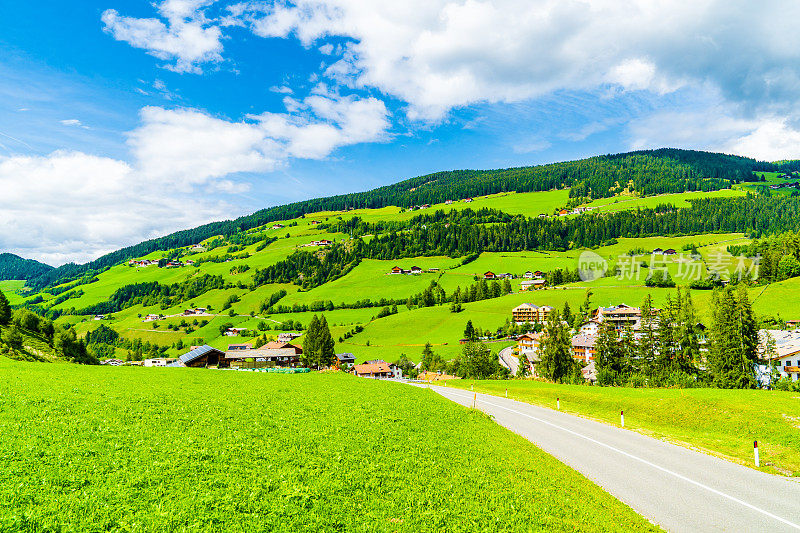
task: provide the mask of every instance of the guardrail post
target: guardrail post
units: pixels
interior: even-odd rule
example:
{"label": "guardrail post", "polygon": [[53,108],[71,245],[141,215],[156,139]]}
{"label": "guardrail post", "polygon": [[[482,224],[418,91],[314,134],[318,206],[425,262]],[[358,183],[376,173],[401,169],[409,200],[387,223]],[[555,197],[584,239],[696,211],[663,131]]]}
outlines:
{"label": "guardrail post", "polygon": [[621,419],[621,426],[623,427],[625,426],[624,417],[624,410],[621,410],[621,415],[620,413]]}
{"label": "guardrail post", "polygon": [[758,444],[757,440],[755,440],[754,443],[754,459],[755,465],[756,467],[760,467],[760,462]]}
{"label": "guardrail post", "polygon": [[505,397],[508,398],[508,388],[506,388],[505,393]]}
{"label": "guardrail post", "polygon": [[557,397],[557,409],[561,410],[560,409],[560,399],[561,398]]}

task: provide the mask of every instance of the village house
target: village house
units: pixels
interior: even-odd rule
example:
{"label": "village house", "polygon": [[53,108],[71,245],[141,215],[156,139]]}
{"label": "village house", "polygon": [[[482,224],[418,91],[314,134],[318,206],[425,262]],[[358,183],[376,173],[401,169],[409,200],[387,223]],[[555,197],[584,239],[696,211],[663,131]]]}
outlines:
{"label": "village house", "polygon": [[521,291],[525,291],[533,289],[534,290],[544,289],[546,286],[546,280],[542,279],[535,279],[531,280],[526,280],[521,282],[520,287]]}
{"label": "village house", "polygon": [[96,315],[94,315],[93,319],[96,321],[105,320],[107,316],[100,314]]}
{"label": "village house", "polygon": [[340,367],[348,368],[348,369],[353,367],[355,363],[355,355],[351,353],[340,353],[336,355],[337,361]]}
{"label": "village house", "polygon": [[154,358],[152,359],[146,359],[142,362],[144,367],[165,367],[177,361],[173,358]]}
{"label": "village house", "polygon": [[773,337],[775,344],[775,354],[771,360],[771,365],[779,371],[781,378],[787,377],[796,382],[800,377],[800,330],[759,330],[759,337],[763,349],[767,334]]}
{"label": "village house", "polygon": [[283,229],[285,226],[283,224],[277,223],[270,228],[274,230],[279,229]]}
{"label": "village house", "polygon": [[519,353],[526,354],[534,354],[538,352],[541,339],[542,339],[543,333],[525,333],[527,334],[520,335],[517,340],[517,349]]}
{"label": "village house", "polygon": [[527,271],[523,274],[523,278],[526,279],[533,279],[534,275],[532,271]]}
{"label": "village house", "polygon": [[362,364],[353,365],[353,371],[356,376],[374,378],[388,378],[393,377],[393,372],[388,363],[382,360],[375,360],[371,361],[368,361]]}
{"label": "village house", "polygon": [[330,246],[332,243],[332,241],[326,239],[322,239],[324,240],[312,241],[307,245],[305,246],[321,246],[319,247]]}
{"label": "village house", "polygon": [[472,198],[466,198],[463,200],[465,203],[469,203],[473,202],[473,199]]}
{"label": "village house", "polygon": [[670,248],[665,250],[664,250],[663,254],[666,255],[676,255],[677,253],[675,249]]}
{"label": "village house", "polygon": [[309,223],[312,225],[317,225],[321,223],[322,222],[315,220],[313,220]]}
{"label": "village house", "polygon": [[206,251],[206,249],[203,245],[199,244],[194,244],[190,249],[190,251],[195,252],[202,252]]}
{"label": "village house", "polygon": [[660,248],[655,248],[652,252],[653,255],[661,255],[665,252]]}
{"label": "village house", "polygon": [[440,271],[440,269],[436,267],[431,267],[426,270],[426,272],[431,273],[435,273]]}
{"label": "village house", "polygon": [[243,328],[231,327],[225,331],[224,335],[227,336],[237,336],[241,334],[242,333],[247,331],[247,328]]}
{"label": "village house", "polygon": [[229,362],[225,360],[225,352],[207,345],[203,345],[198,347],[194,347],[188,352],[180,356],[177,361],[167,366],[182,366],[196,368],[201,368],[214,367],[225,368],[229,367]]}
{"label": "village house", "polygon": [[555,309],[550,306],[540,306],[530,303],[523,303],[512,310],[512,315],[513,319],[517,324],[532,323],[542,323],[546,322],[550,314]]}
{"label": "village house", "polygon": [[560,209],[558,212],[558,216],[566,216],[570,214],[570,212],[566,209]]}
{"label": "village house", "polygon": [[544,213],[540,213],[539,215],[538,213],[538,218],[547,218],[548,216],[548,215]]}
{"label": "village house", "polygon": [[453,200],[448,200],[450,199],[446,200],[445,204],[448,205],[449,205],[453,204]]}
{"label": "village house", "polygon": [[600,321],[596,319],[591,319],[580,324],[579,333],[585,335],[597,335],[599,332]]}
{"label": "village house", "polygon": [[625,304],[620,304],[616,306],[607,308],[601,307],[594,311],[593,316],[601,322],[611,322],[615,330],[621,330],[628,324],[634,329],[639,329],[640,322],[642,316],[641,309],[637,307],[632,307]]}
{"label": "village house", "polygon": [[402,268],[398,266],[395,266],[391,268],[390,274],[401,274],[403,273],[403,269]]}
{"label": "village house", "polygon": [[300,337],[301,335],[302,334],[291,332],[283,332],[278,335],[277,340],[279,342],[290,342],[296,338]]}
{"label": "village house", "polygon": [[422,272],[422,268],[418,266],[412,266],[410,270],[411,274],[421,274]]}
{"label": "village house", "polygon": [[300,357],[302,353],[302,348],[291,344],[276,342],[271,342],[259,348],[247,350],[238,350],[228,351],[225,355],[226,360],[231,367],[236,368],[296,367],[300,366]]}
{"label": "village house", "polygon": [[572,343],[572,348],[573,358],[588,363],[593,360],[596,352],[595,345],[597,337],[593,335],[578,334],[572,338],[571,345]]}
{"label": "village house", "polygon": [[497,278],[496,274],[490,271],[488,271],[484,273],[484,279],[487,280],[493,280]]}
{"label": "village house", "polygon": [[101,365],[118,366],[120,366],[124,364],[124,363],[125,362],[120,359],[114,358],[110,358],[100,362]]}
{"label": "village house", "polygon": [[185,309],[183,313],[183,316],[198,316],[207,315],[207,309],[205,308],[196,308],[192,309]]}
{"label": "village house", "polygon": [[149,314],[144,317],[143,321],[146,322],[159,320],[161,317],[161,315],[155,314]]}
{"label": "village house", "polygon": [[251,350],[254,348],[253,347],[252,343],[246,343],[242,344],[234,344],[228,345],[227,350],[228,352],[235,351]]}

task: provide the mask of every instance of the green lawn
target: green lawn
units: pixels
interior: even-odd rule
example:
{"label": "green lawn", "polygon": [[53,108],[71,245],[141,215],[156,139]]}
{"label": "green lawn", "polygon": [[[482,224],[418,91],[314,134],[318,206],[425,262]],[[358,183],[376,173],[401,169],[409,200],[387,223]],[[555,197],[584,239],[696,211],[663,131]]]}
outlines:
{"label": "green lawn", "polygon": [[749,390],[690,389],[646,389],[561,385],[528,380],[496,381],[450,381],[449,385],[467,388],[474,383],[477,391],[503,396],[507,387],[510,398],[554,409],[558,397],[562,410],[596,419],[612,424],[619,424],[620,410],[624,410],[626,428],[707,451],[747,465],[753,465],[753,440],[758,439],[763,470],[791,475],[800,476],[800,394],[788,392]]}
{"label": "green lawn", "polygon": [[480,413],[449,402],[432,391],[338,374],[285,375],[189,369],[112,368],[0,362],[0,531],[655,531],[652,525],[580,475]]}
{"label": "green lawn", "polygon": [[661,204],[669,204],[679,207],[690,207],[689,200],[700,198],[721,198],[741,196],[745,195],[746,191],[739,189],[722,189],[716,191],[704,192],[700,191],[696,192],[688,192],[672,194],[665,194],[645,197],[617,196],[595,200],[585,206],[595,207],[602,212],[609,212],[642,208],[653,208]]}

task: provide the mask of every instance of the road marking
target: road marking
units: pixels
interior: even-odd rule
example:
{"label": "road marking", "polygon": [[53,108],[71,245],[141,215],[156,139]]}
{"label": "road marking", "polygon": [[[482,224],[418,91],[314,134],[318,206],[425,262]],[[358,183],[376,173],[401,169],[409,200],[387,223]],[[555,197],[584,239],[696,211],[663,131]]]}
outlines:
{"label": "road marking", "polygon": [[[529,414],[484,400],[481,401],[485,404],[509,411],[537,421],[561,430],[616,452],[678,478],[713,493],[758,512],[794,528],[800,531],[800,525],[794,523],[788,520],[711,487],[663,467],[595,439]],[[452,395],[459,396],[457,393]]]}

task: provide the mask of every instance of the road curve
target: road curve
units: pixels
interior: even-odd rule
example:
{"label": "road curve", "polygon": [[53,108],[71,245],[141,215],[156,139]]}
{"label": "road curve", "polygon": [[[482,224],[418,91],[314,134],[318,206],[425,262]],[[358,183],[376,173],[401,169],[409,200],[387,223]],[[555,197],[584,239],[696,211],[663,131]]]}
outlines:
{"label": "road curve", "polygon": [[768,474],[620,428],[501,397],[436,386],[434,390],[446,398],[471,408],[474,400],[478,409],[492,416],[498,423],[522,436],[584,475],[655,524],[673,532],[762,532],[800,532],[800,482]]}
{"label": "road curve", "polygon": [[513,355],[513,346],[504,348],[498,352],[498,356],[500,364],[505,367],[508,368],[512,376],[516,375],[519,363],[518,358]]}

